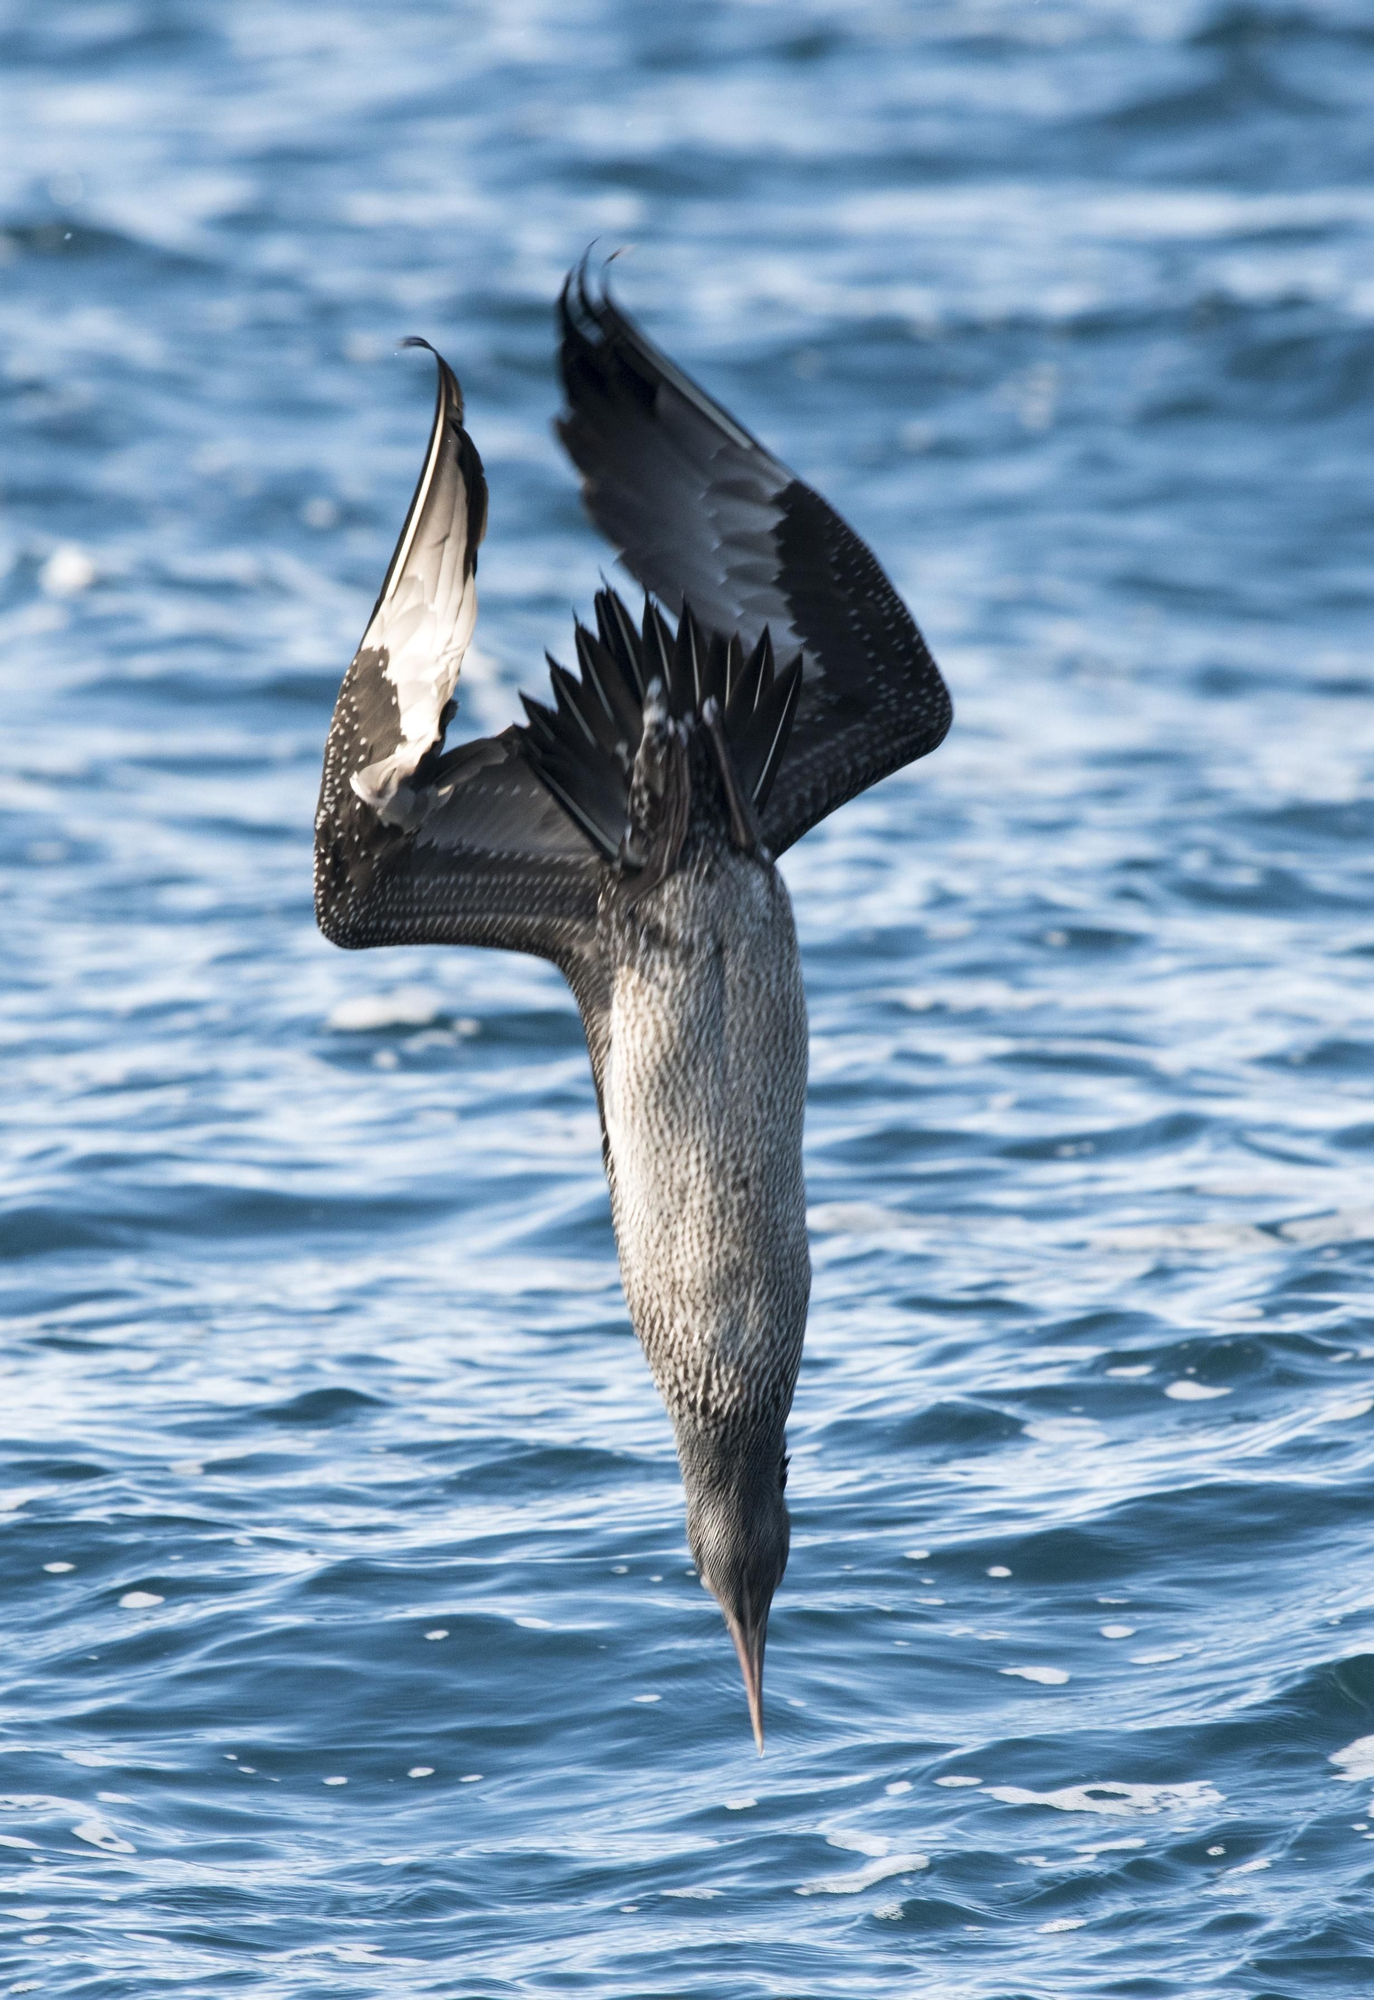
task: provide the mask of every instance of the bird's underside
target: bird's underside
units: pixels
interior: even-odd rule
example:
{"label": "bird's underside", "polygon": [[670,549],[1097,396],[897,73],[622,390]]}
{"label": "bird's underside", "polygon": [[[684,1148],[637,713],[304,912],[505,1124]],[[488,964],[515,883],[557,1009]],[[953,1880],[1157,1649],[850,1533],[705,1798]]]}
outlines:
{"label": "bird's underside", "polygon": [[783,1432],[801,1350],[809,1278],[800,1159],[807,1040],[795,935],[775,857],[844,800],[939,744],[951,720],[948,694],[916,626],[870,552],[837,515],[671,363],[579,272],[560,300],[565,413],[557,428],[581,476],[588,511],[647,594],[639,620],[609,588],[597,595],[595,629],[576,627],[577,676],[550,661],[553,706],[526,699],[527,723],[446,750],[461,664],[475,624],[477,555],[487,516],[483,468],[463,425],[459,384],[440,356],[436,413],[423,471],[373,615],[343,683],[327,743],[316,830],[316,907],[322,931],[339,945],[479,944],[531,953],[554,962],[573,986],[592,1056],[623,1278],[633,1320],[675,1427],[697,1569],[720,1601],[740,1655],[760,1749],[762,1657],[769,1603],[787,1557]]}

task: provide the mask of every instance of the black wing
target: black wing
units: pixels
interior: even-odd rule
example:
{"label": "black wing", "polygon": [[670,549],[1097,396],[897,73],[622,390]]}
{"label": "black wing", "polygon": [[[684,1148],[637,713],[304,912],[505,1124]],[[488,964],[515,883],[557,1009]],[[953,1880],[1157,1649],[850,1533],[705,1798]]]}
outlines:
{"label": "black wing", "polygon": [[462,424],[462,395],[450,367],[437,355],[439,375],[435,415],[425,463],[371,621],[342,685],[327,742],[316,827],[315,907],[322,931],[346,947],[409,943],[471,943],[531,952],[569,969],[584,953],[595,924],[598,860],[591,846],[532,773],[517,730],[442,752],[458,677],[475,622],[477,554],[486,523],[486,486],[479,457]]}
{"label": "black wing", "polygon": [[558,431],[582,477],[585,502],[596,526],[613,543],[636,580],[677,612],[686,601],[703,625],[753,644],[767,626],[779,657],[804,653],[804,680],[787,747],[762,824],[766,842],[779,853],[846,799],[940,744],[953,714],[947,689],[914,621],[868,548],[835,512],[650,343],[605,291],[591,292],[584,265],[566,284],[560,303],[562,376],[568,406]]}

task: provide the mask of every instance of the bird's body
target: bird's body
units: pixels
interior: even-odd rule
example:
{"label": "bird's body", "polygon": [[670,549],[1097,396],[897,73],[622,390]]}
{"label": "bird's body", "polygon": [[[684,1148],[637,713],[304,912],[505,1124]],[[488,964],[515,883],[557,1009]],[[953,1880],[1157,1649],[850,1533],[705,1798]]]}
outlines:
{"label": "bird's body", "polygon": [[801,1151],[807,1066],[806,1021],[798,950],[787,891],[775,867],[705,835],[676,871],[640,902],[608,912],[602,926],[612,973],[603,1096],[612,1209],[627,1302],[652,1372],[680,1438],[696,1425],[728,1429],[770,1418],[780,1429],[793,1395],[810,1288]]}
{"label": "bird's body", "polygon": [[[553,665],[554,709],[527,700],[528,725],[445,752],[459,670],[475,617],[477,547],[485,522],[485,482],[445,363],[427,462],[378,604],[342,689],[327,747],[317,827],[316,901],[322,929],[344,946],[413,942],[492,944],[548,957],[569,978],[588,1038],[624,1289],[633,1324],[674,1427],[696,1568],[719,1601],[739,1654],[760,1749],[762,1664],[769,1608],[788,1556],[785,1430],[801,1355],[810,1284],[801,1155],[808,1029],[791,903],[772,857],[846,797],[938,742],[949,722],[948,696],[916,628],[867,549],[840,520],[585,285],[563,299],[564,440],[583,474],[587,504],[641,580],[680,614],[675,634],[651,601],[638,629],[612,591],[597,596],[597,632],[577,628],[580,680]],[[775,672],[769,629],[802,649]]]}

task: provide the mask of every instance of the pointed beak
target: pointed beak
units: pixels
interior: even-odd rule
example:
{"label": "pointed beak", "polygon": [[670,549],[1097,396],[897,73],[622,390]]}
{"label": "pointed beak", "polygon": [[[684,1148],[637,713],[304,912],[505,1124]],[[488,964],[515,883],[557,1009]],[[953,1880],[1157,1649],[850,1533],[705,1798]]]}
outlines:
{"label": "pointed beak", "polygon": [[740,1662],[754,1735],[759,1755],[764,1754],[763,1671],[767,1624],[767,1612],[759,1623],[743,1622],[727,1611],[724,1615]]}

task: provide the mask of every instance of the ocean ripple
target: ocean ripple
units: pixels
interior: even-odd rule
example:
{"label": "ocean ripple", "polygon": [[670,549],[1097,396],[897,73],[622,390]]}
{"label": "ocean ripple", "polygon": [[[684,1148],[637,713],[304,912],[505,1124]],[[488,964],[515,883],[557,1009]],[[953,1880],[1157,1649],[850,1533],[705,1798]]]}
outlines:
{"label": "ocean ripple", "polygon": [[[7,902],[0,1255],[9,1337],[0,1545],[11,1655],[0,1792],[8,1990],[59,1995],[635,1995],[938,1995],[940,2000],[1353,1996],[1367,1985],[1374,1816],[1374,1317],[1369,1310],[1374,719],[1366,503],[1372,435],[1368,14],[1355,0],[1062,0],[638,9],[613,0],[484,9],[171,0],[42,11],[0,0],[1,621],[7,703],[0,795]],[[548,967],[483,953],[332,953],[312,927],[309,842],[323,731],[414,481],[431,384],[393,345],[423,332],[458,366],[493,489],[479,637],[458,728],[503,726],[605,563],[553,440],[552,297],[588,241],[631,249],[616,282],[656,335],[856,522],[909,596],[953,687],[959,721],[938,756],[853,803],[788,856],[812,1021],[807,1167],[816,1287],[792,1437],[793,1557],[771,1626],[769,1755],[757,1762],[721,1621],[689,1567],[670,1433],[624,1314],[577,1010]]]}

